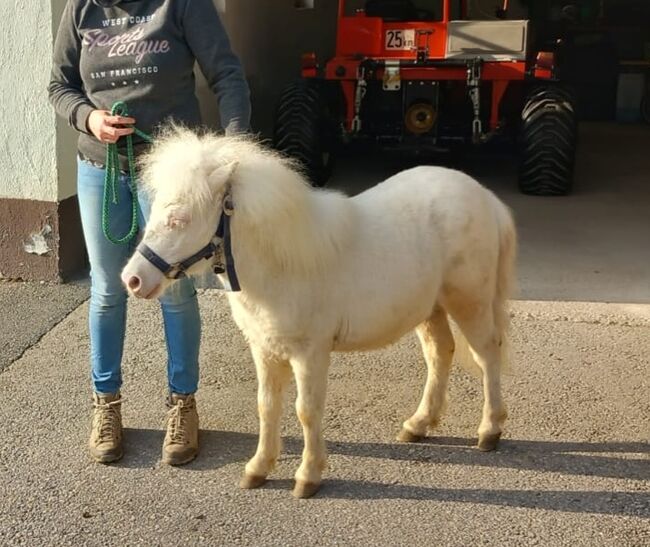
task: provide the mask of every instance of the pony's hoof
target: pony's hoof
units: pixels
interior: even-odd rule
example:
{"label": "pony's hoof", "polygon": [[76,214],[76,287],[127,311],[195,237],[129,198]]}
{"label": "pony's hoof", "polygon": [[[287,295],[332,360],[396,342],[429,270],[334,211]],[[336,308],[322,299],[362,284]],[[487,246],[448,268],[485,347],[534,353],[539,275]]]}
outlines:
{"label": "pony's hoof", "polygon": [[245,489],[252,489],[257,488],[261,486],[266,483],[267,477],[263,476],[250,475],[244,474],[241,479],[239,484],[240,488]]}
{"label": "pony's hoof", "polygon": [[500,439],[502,433],[495,433],[497,434],[486,435],[479,438],[478,447],[479,451],[487,452],[492,451],[496,449]]}
{"label": "pony's hoof", "polygon": [[403,428],[399,433],[396,438],[398,442],[412,443],[421,441],[425,436],[415,434]]}
{"label": "pony's hoof", "polygon": [[309,498],[316,494],[320,488],[320,484],[316,483],[300,481],[296,481],[296,483],[292,493],[294,497],[301,499]]}

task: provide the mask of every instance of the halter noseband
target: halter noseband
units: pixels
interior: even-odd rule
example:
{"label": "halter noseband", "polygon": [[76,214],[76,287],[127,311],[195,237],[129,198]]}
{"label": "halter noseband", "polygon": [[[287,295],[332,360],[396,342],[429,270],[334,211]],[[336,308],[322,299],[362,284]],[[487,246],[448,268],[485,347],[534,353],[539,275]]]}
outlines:
{"label": "halter noseband", "polygon": [[[212,267],[215,274],[227,274],[231,292],[237,292],[241,290],[237,276],[232,253],[230,218],[234,211],[231,195],[228,191],[223,199],[222,212],[217,229],[210,242],[193,255],[181,261],[171,264],[166,261],[142,241],[135,249],[168,279],[175,280],[186,277],[187,270],[195,264],[205,259],[215,258]],[[218,261],[217,257],[223,244],[224,264]]]}

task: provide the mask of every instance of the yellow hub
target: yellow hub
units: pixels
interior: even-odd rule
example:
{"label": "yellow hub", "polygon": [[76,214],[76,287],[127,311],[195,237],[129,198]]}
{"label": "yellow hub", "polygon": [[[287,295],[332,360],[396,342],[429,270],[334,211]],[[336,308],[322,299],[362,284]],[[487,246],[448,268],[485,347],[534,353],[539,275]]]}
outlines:
{"label": "yellow hub", "polygon": [[433,106],[427,103],[415,103],[408,108],[405,117],[405,124],[408,131],[414,134],[423,134],[428,132],[434,127],[437,117],[437,113]]}

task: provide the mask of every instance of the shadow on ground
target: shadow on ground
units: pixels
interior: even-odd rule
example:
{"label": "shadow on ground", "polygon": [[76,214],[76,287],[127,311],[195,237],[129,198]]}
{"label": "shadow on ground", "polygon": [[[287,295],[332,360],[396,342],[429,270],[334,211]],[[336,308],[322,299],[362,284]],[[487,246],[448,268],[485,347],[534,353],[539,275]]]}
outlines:
{"label": "shadow on ground", "polygon": [[[357,499],[361,500],[376,499],[423,500],[479,504],[510,507],[539,509],[566,512],[614,515],[623,515],[650,518],[650,494],[621,492],[596,491],[517,490],[481,489],[453,489],[404,485],[393,485],[367,481],[343,481],[334,479],[326,481],[317,496],[321,498],[336,499]],[[292,481],[269,481],[267,488],[288,490],[293,486]]]}
{"label": "shadow on ground", "polygon": [[[380,443],[328,442],[328,454],[368,458],[374,458],[425,464],[444,464],[528,470],[575,475],[641,480],[648,477],[650,468],[650,444],[638,442],[604,442],[600,443],[515,440],[503,440],[498,451],[484,454],[474,448],[475,439],[452,437],[433,437],[416,444],[386,444]],[[644,492],[471,489],[441,489],[433,487],[388,484],[369,481],[341,480],[327,479],[318,496],[322,498],[347,499],[378,499],[431,500],[546,509],[547,510],[650,517],[650,493]],[[201,430],[201,457],[184,468],[190,471],[209,471],[234,463],[244,464],[255,452],[257,435],[227,431]],[[127,454],[117,466],[128,468],[152,468],[158,465],[163,437],[163,431],[144,429],[128,429],[124,432],[130,445],[138,448],[131,454]],[[298,460],[302,449],[302,440],[294,437],[284,437],[284,457]],[[288,490],[292,488],[292,480],[270,480],[264,488]],[[605,456],[601,454],[615,454],[618,456]]]}

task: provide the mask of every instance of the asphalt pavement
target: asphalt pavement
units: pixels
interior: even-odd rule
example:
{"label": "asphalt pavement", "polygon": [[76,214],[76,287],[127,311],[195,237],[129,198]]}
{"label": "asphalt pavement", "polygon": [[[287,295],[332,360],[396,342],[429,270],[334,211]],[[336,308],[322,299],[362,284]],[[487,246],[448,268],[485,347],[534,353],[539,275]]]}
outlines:
{"label": "asphalt pavement", "polygon": [[332,365],[325,423],[330,459],[322,490],[310,501],[291,497],[292,477],[298,465],[303,440],[289,400],[283,426],[285,451],[268,484],[259,490],[243,491],[236,486],[246,461],[254,452],[257,428],[254,368],[246,344],[231,320],[225,299],[214,290],[201,295],[204,329],[199,405],[202,429],[200,458],[181,469],[160,464],[165,384],[165,354],[158,306],[132,302],[124,368],[126,455],[120,463],[108,466],[91,463],[86,453],[90,406],[87,365],[86,304],[78,308],[0,375],[0,482],[4,493],[0,498],[0,544],[7,545],[478,545],[650,546],[650,375],[650,306],[517,302],[513,314],[513,366],[503,385],[510,413],[500,450],[483,454],[473,447],[481,410],[481,383],[456,367],[451,380],[449,409],[439,430],[419,445],[398,444],[393,440],[402,422],[415,408],[423,386],[425,367],[414,335],[387,349],[373,353],[335,355]]}

